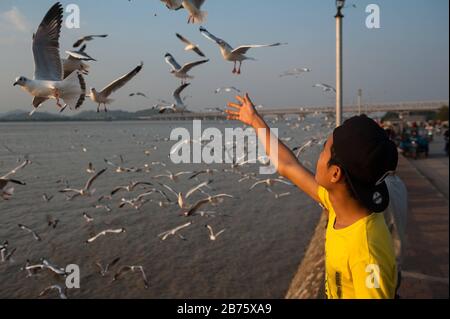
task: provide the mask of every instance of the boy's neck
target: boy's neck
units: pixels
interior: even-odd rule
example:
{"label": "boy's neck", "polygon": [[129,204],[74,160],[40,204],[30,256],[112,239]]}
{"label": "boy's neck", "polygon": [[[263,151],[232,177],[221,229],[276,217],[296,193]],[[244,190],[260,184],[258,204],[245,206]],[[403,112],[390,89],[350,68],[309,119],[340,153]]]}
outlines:
{"label": "boy's neck", "polygon": [[339,190],[330,191],[329,193],[331,204],[332,204],[336,214],[336,222],[334,226],[335,229],[342,229],[350,226],[362,219],[367,217],[370,215],[370,211],[361,205],[358,201],[353,198],[349,196],[348,192],[344,191],[337,189]]}

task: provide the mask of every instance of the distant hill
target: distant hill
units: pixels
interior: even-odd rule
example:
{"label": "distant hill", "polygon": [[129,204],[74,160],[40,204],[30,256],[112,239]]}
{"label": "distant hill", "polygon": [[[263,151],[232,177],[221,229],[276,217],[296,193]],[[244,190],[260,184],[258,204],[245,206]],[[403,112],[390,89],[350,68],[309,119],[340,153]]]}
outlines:
{"label": "distant hill", "polygon": [[66,118],[68,117],[62,115],[54,114],[43,112],[37,112],[31,116],[30,117],[29,112],[21,111],[12,111],[14,112],[10,112],[0,115],[0,121],[59,121],[68,119]]}
{"label": "distant hill", "polygon": [[56,114],[44,112],[37,112],[30,116],[28,112],[20,110],[10,112],[2,114],[0,114],[0,121],[3,122],[42,121],[114,121],[123,121],[138,120],[143,117],[154,116],[159,114],[157,110],[153,109],[147,109],[134,112],[130,112],[118,110],[97,113],[96,111],[85,111],[72,115],[67,115],[70,113],[62,114]]}

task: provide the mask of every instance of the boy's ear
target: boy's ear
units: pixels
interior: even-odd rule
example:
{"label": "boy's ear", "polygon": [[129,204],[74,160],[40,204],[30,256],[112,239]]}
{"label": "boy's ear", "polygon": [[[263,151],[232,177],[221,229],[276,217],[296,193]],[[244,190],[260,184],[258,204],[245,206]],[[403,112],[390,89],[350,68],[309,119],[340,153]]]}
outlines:
{"label": "boy's ear", "polygon": [[331,168],[331,182],[334,183],[338,183],[342,180],[343,176],[343,172],[341,168],[339,166],[335,165],[334,164]]}

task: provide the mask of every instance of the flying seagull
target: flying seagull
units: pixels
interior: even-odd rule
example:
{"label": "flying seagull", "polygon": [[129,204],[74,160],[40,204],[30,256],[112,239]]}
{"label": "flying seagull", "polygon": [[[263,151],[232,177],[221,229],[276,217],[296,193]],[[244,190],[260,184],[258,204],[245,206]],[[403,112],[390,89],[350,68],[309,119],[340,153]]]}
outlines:
{"label": "flying seagull", "polygon": [[42,240],[40,236],[34,231],[28,227],[24,225],[20,224],[18,224],[18,226],[19,228],[28,232],[31,233],[36,241],[40,241]]}
{"label": "flying seagull", "polygon": [[144,286],[147,290],[149,287],[149,285],[147,277],[145,272],[143,266],[124,266],[114,275],[113,280],[114,281],[118,280],[121,276],[125,275],[126,273],[139,271],[142,275],[143,280],[144,284]]}
{"label": "flying seagull", "polygon": [[111,229],[105,230],[90,238],[85,242],[88,243],[92,243],[100,237],[105,236],[108,234],[119,234],[124,233],[126,232],[125,228],[120,228],[122,229]]}
{"label": "flying seagull", "polygon": [[220,92],[224,92],[231,93],[233,91],[235,91],[237,93],[241,93],[241,91],[235,87],[233,86],[231,87],[225,87],[217,88],[214,93],[217,94],[222,93]]}
{"label": "flying seagull", "polygon": [[31,163],[28,159],[26,161],[5,175],[1,177],[0,178],[0,197],[4,199],[5,200],[9,200],[13,194],[14,190],[14,188],[12,188],[6,189],[6,186],[10,183],[24,186],[27,184],[23,182],[15,179],[11,179],[10,176],[14,175],[18,171]]}
{"label": "flying seagull", "polygon": [[199,46],[194,44],[190,41],[177,32],[176,35],[181,41],[187,45],[185,48],[185,51],[193,51],[202,57],[205,57],[205,54],[200,50]]}
{"label": "flying seagull", "polygon": [[175,101],[175,103],[171,105],[165,106],[161,106],[159,109],[159,113],[164,113],[169,110],[170,110],[175,113],[182,113],[186,111],[186,105],[185,105],[183,100],[180,96],[183,91],[190,85],[190,83],[186,83],[184,84],[183,84],[179,87],[173,92],[173,97]]}
{"label": "flying seagull", "polygon": [[255,183],[251,186],[249,190],[251,191],[252,190],[257,186],[262,184],[269,188],[275,185],[276,183],[283,184],[291,186],[293,186],[293,184],[282,179],[266,179],[264,180],[260,180]]}
{"label": "flying seagull", "polygon": [[172,68],[171,73],[176,77],[181,79],[183,85],[187,79],[192,79],[194,78],[187,73],[193,68],[199,65],[209,62],[209,60],[204,60],[188,63],[181,67],[170,53],[167,53],[165,56],[166,63],[170,65]]}
{"label": "flying seagull", "polygon": [[[64,79],[63,74],[62,63],[59,50],[59,41],[63,17],[63,7],[58,1],[48,12],[41,23],[37,31],[33,36],[32,46],[35,68],[34,79],[29,79],[23,76],[18,77],[13,86],[19,85],[25,91],[32,95],[34,98],[32,102],[34,109],[30,114],[31,115],[37,110],[40,105],[49,99],[56,99],[56,105],[62,110],[68,106],[72,109],[78,109],[84,103],[86,86],[83,76],[78,71],[72,73]],[[60,101],[62,99],[66,105],[63,106]]]}
{"label": "flying seagull", "polygon": [[145,94],[141,92],[137,92],[135,93],[131,93],[130,92],[129,97],[133,97],[138,96],[143,97],[148,99],[148,96]]}
{"label": "flying seagull", "polygon": [[197,23],[201,24],[201,23],[205,22],[207,15],[208,15],[206,11],[201,11],[201,8],[205,1],[206,0],[183,0],[182,3],[183,7],[189,12],[188,24],[191,23]]}
{"label": "flying seagull", "polygon": [[[177,235],[178,232],[182,230],[191,226],[192,224],[192,222],[188,222],[188,223],[182,225],[175,228],[162,233],[157,236],[163,241],[165,241],[168,237]],[[184,236],[178,235],[181,239],[185,240]]]}
{"label": "flying seagull", "polygon": [[74,195],[68,199],[72,200],[77,197],[82,196],[90,196],[94,193],[90,189],[94,181],[100,176],[104,173],[105,173],[107,169],[102,169],[104,170],[99,171],[96,175],[92,176],[86,183],[83,189],[81,189],[67,188],[60,191],[60,193],[73,193]]}
{"label": "flying seagull", "polygon": [[211,196],[199,201],[191,207],[185,211],[182,215],[186,217],[188,217],[194,215],[199,208],[207,204],[211,204],[215,205],[221,202],[225,198],[234,198],[234,196],[226,194],[218,194],[220,195]]}
{"label": "flying seagull", "polygon": [[112,193],[111,191],[111,196],[112,196],[121,191],[133,192],[136,187],[140,185],[148,186],[152,186],[152,183],[146,182],[132,182],[128,185],[124,186],[119,186],[113,189]]}
{"label": "flying seagull", "polygon": [[99,92],[98,93],[94,87],[89,91],[91,92],[89,96],[93,102],[98,104],[97,112],[100,112],[100,107],[103,103],[106,113],[107,111],[107,104],[111,104],[114,100],[109,98],[110,95],[124,86],[139,73],[142,69],[144,64],[142,63],[129,73],[125,75],[114,81],[106,87]]}
{"label": "flying seagull", "polygon": [[318,88],[322,89],[323,92],[332,92],[336,93],[336,89],[333,87],[327,84],[321,83],[320,83],[313,85],[314,88]]}
{"label": "flying seagull", "polygon": [[301,75],[305,73],[308,73],[312,71],[310,68],[295,68],[292,70],[286,71],[282,73],[279,77],[281,78],[282,77],[294,76],[298,78]]}
{"label": "flying seagull", "polygon": [[113,261],[108,264],[104,265],[106,266],[104,268],[100,262],[96,262],[96,265],[99,269],[99,273],[100,273],[102,277],[106,276],[106,275],[111,267],[112,267],[120,261],[120,257],[118,257],[113,260]]}
{"label": "flying seagull", "polygon": [[41,263],[39,264],[31,265],[30,261],[28,259],[25,266],[25,267],[21,269],[28,271],[28,276],[26,277],[30,277],[38,271],[41,270],[48,270],[57,275],[62,276],[67,276],[67,274],[64,269],[56,266],[52,264],[47,260],[45,259],[41,259]]}
{"label": "flying seagull", "polygon": [[206,225],[206,229],[207,228],[209,233],[209,237],[211,241],[216,241],[219,236],[226,231],[225,230],[225,229],[222,230],[216,233],[214,233],[213,229],[210,225]]}
{"label": "flying seagull", "polygon": [[170,10],[178,10],[183,9],[183,3],[182,5],[183,0],[161,0],[161,2],[165,3],[167,8]]}
{"label": "flying seagull", "polygon": [[176,10],[184,9],[189,12],[188,24],[193,23],[202,23],[206,20],[207,12],[201,10],[202,5],[204,4],[205,0],[161,0],[161,2],[165,3],[167,8],[170,10]]}
{"label": "flying seagull", "polygon": [[39,295],[39,297],[41,297],[46,295],[52,291],[57,291],[59,295],[60,299],[68,299],[66,293],[66,288],[63,288],[59,285],[53,285],[44,289]]}
{"label": "flying seagull", "polygon": [[94,218],[93,218],[86,213],[83,213],[83,216],[86,222],[86,223],[90,223],[94,221]]}
{"label": "flying seagull", "polygon": [[192,172],[184,171],[176,173],[173,173],[169,171],[166,171],[166,174],[157,175],[152,178],[157,179],[165,178],[169,179],[173,182],[177,183],[179,181],[179,177],[185,175],[192,174]]}
{"label": "flying seagull", "polygon": [[91,35],[85,36],[77,40],[73,45],[74,48],[78,48],[80,46],[85,42],[91,41],[95,39],[93,38],[105,38],[109,36],[106,34],[102,34],[104,35]]}
{"label": "flying seagull", "polygon": [[65,51],[68,55],[67,59],[62,59],[63,65],[64,74],[64,78],[67,78],[72,72],[79,70],[82,74],[87,75],[89,74],[89,70],[90,66],[83,62],[92,61],[97,61],[85,52],[86,46],[85,44],[80,50],[76,51]]}
{"label": "flying seagull", "polygon": [[[200,32],[208,39],[214,42],[219,45],[223,58],[227,61],[234,62],[233,74],[241,74],[241,66],[243,61],[248,60],[255,60],[254,58],[250,58],[245,55],[250,49],[255,48],[274,47],[284,45],[287,43],[276,43],[268,45],[245,45],[235,48],[231,47],[228,43],[221,39],[215,36],[208,32],[208,30],[203,27],[200,27]],[[237,62],[239,62],[239,67],[240,68],[236,69]]]}

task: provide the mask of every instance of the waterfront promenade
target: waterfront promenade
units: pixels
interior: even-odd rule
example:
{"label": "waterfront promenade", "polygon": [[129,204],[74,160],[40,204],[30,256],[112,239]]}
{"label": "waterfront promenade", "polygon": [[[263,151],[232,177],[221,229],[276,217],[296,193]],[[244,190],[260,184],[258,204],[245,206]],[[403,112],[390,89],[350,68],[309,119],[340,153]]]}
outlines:
{"label": "waterfront promenade", "polygon": [[406,236],[404,268],[404,274],[400,292],[401,298],[449,298],[449,199],[448,195],[449,185],[449,160],[444,153],[444,144],[439,140],[431,145],[430,159],[408,160],[403,159],[400,161],[399,174],[407,186],[409,194],[409,212]]}

